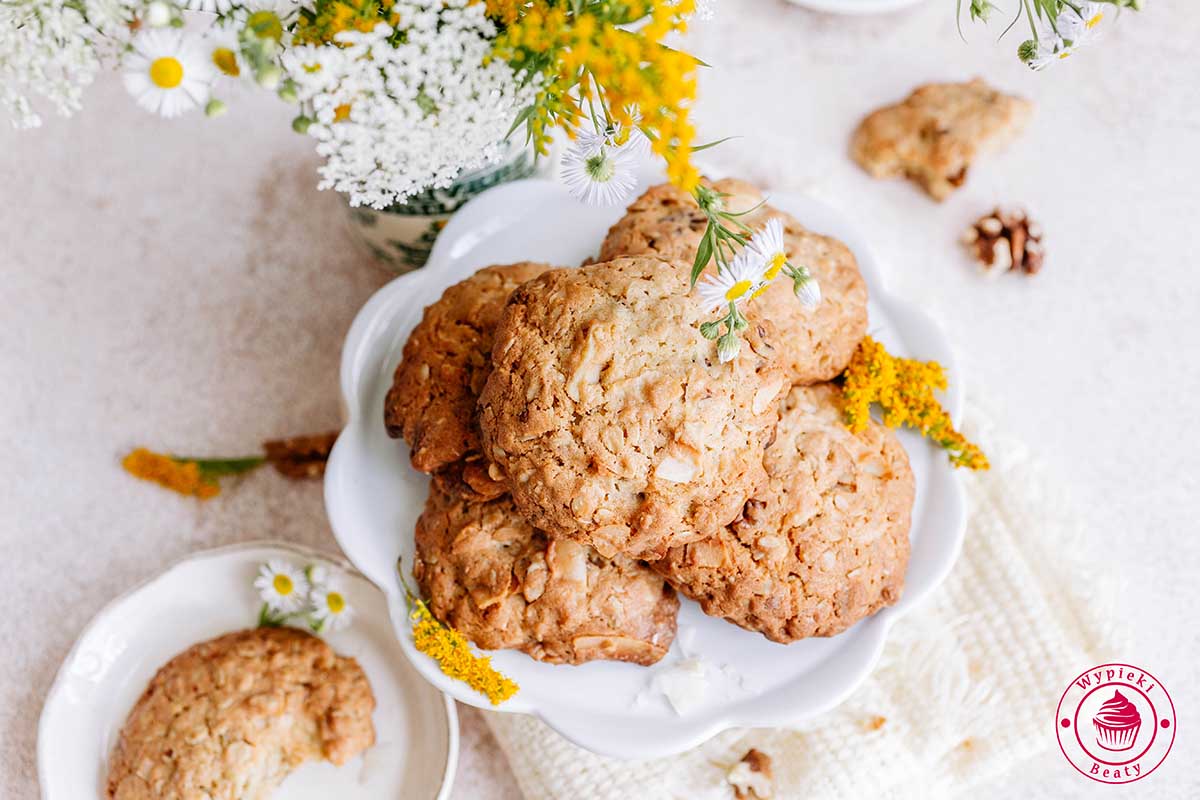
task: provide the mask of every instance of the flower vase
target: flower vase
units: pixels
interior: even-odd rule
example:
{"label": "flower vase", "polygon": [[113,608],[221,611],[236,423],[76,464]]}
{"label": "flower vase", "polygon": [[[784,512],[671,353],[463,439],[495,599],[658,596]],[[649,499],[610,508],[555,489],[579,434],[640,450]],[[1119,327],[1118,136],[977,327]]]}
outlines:
{"label": "flower vase", "polygon": [[477,195],[499,184],[533,176],[542,165],[535,160],[529,147],[512,145],[500,162],[460,175],[449,187],[430,189],[384,209],[376,209],[364,206],[348,207],[350,228],[355,238],[376,261],[398,274],[410,272],[421,267],[426,263],[438,235],[455,211]]}

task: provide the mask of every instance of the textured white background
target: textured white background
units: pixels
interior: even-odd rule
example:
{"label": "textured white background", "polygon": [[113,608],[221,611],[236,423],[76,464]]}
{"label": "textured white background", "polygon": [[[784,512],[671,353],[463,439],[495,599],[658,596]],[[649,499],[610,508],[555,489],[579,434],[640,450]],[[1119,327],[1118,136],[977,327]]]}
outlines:
{"label": "textured white background", "polygon": [[[1153,777],[1125,791],[1096,787],[1076,775],[1053,751],[982,796],[1198,796],[1193,734],[1200,721],[1193,662],[1200,654],[1193,596],[1200,556],[1196,410],[1199,393],[1200,227],[1195,220],[1200,181],[1200,7],[1160,2],[1119,22],[1102,46],[1038,77],[1011,59],[1020,33],[994,45],[995,30],[968,29],[969,45],[956,38],[951,0],[881,17],[846,19],[806,12],[774,0],[720,0],[716,21],[697,26],[692,46],[714,69],[704,74],[699,115],[703,137],[742,136],[713,152],[720,165],[772,188],[803,189],[849,212],[872,234],[896,292],[923,303],[952,335],[973,392],[1009,429],[1034,445],[1089,515],[1094,560],[1123,580],[1123,618],[1137,639],[1127,658],[1156,672],[1173,693],[1182,727],[1176,751]],[[141,443],[184,452],[241,453],[267,437],[330,429],[338,424],[336,372],[341,339],[357,308],[388,276],[366,264],[342,231],[338,197],[316,193],[310,143],[288,131],[289,108],[255,95],[233,96],[233,112],[221,120],[168,122],[145,116],[110,78],[89,92],[86,112],[33,133],[0,132],[0,438],[0,536],[6,557],[0,673],[0,797],[35,797],[35,720],[55,670],[79,631],[104,602],[187,552],[267,535],[332,548],[317,484],[295,485],[264,471],[245,479],[209,504],[196,504],[126,478],[116,466],[120,454]],[[1026,135],[1006,153],[980,163],[962,192],[939,207],[905,184],[870,182],[844,157],[848,133],[863,112],[925,81],[978,75],[1037,100],[1038,114]],[[972,272],[953,242],[967,222],[997,203],[1027,203],[1047,230],[1049,257],[1044,274],[987,282]],[[464,712],[464,753],[455,798],[514,799],[517,791],[476,712]]]}

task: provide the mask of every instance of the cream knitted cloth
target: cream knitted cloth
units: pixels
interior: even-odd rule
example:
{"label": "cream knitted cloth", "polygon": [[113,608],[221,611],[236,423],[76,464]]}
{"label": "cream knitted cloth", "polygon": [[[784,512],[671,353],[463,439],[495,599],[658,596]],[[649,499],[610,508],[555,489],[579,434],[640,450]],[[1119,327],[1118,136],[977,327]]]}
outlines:
{"label": "cream knitted cloth", "polygon": [[947,794],[994,778],[1055,744],[1051,719],[1059,696],[1073,675],[1116,654],[1116,634],[1106,627],[1105,599],[1118,593],[1095,584],[1095,573],[1072,559],[1081,524],[1022,444],[999,437],[976,409],[970,409],[965,427],[968,436],[981,444],[993,462],[990,472],[964,475],[970,511],[965,546],[954,571],[934,597],[896,624],[876,671],[842,707],[795,729],[729,730],[692,751],[674,757],[641,762],[624,762],[598,757],[571,744],[531,716],[491,713],[486,716],[527,799],[590,797],[602,800],[732,797],[724,771],[753,745],[773,757],[777,797],[817,799]]}

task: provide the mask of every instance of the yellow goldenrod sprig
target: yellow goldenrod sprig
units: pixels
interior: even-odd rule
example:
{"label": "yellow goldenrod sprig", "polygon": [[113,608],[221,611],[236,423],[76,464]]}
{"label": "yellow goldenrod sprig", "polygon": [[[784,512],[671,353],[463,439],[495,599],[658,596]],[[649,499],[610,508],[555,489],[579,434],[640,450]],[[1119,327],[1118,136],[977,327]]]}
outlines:
{"label": "yellow goldenrod sprig", "polygon": [[134,477],[153,482],[178,493],[208,500],[221,492],[218,480],[222,476],[240,474],[256,468],[266,461],[262,456],[232,459],[205,459],[175,456],[153,452],[145,448],[137,448],[123,458],[122,467]]}
{"label": "yellow goldenrod sprig", "polygon": [[852,432],[862,431],[870,420],[870,405],[878,403],[883,413],[883,423],[889,427],[909,426],[945,449],[953,465],[976,470],[988,470],[989,464],[984,453],[955,429],[949,415],[936,398],[935,391],[947,389],[947,381],[944,369],[938,362],[898,358],[890,354],[879,342],[868,336],[863,339],[843,375],[842,397],[844,422]]}
{"label": "yellow goldenrod sprig", "polygon": [[234,458],[197,458],[158,453],[145,448],[137,448],[125,456],[121,463],[125,471],[137,478],[153,482],[178,493],[208,500],[220,493],[219,478],[226,476],[244,474],[266,463],[271,464],[282,476],[295,480],[318,478],[323,476],[326,462],[337,438],[337,431],[263,442],[264,455]]}
{"label": "yellow goldenrod sprig", "polygon": [[689,116],[696,94],[697,59],[662,43],[667,34],[686,30],[688,20],[695,10],[695,0],[628,0],[616,3],[557,3],[550,0],[487,0],[488,15],[503,28],[493,45],[492,57],[506,61],[524,82],[538,85],[534,101],[518,115],[516,126],[523,125],[537,152],[547,154],[551,131],[559,125],[570,131],[588,116],[597,129],[618,126],[627,131],[636,127],[648,137],[652,151],[665,158],[669,180],[689,192],[698,184],[699,175],[690,158],[695,132]]}
{"label": "yellow goldenrod sprig", "polygon": [[412,592],[404,578],[400,561],[397,561],[397,571],[406,596],[415,647],[435,661],[443,673],[452,678],[461,681],[488,698],[493,705],[498,705],[516,694],[519,688],[516,683],[493,668],[489,657],[476,654],[465,637],[457,631],[443,624],[434,617],[425,602]]}

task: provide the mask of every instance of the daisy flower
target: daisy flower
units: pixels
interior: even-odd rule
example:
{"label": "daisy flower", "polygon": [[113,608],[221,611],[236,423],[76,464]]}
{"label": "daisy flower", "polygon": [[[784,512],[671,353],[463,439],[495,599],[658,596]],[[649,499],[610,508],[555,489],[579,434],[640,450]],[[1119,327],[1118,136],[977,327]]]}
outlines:
{"label": "daisy flower", "polygon": [[788,255],[785,247],[783,226],[780,218],[771,218],[758,232],[754,233],[746,246],[746,250],[762,263],[763,279],[768,282],[773,281],[779,274],[788,261]]}
{"label": "daisy flower", "polygon": [[603,143],[597,147],[591,139],[583,142],[577,141],[569,148],[562,161],[562,178],[571,194],[589,205],[606,206],[623,205],[629,200],[638,184],[634,173],[632,152],[622,147],[613,147]]}
{"label": "daisy flower", "polygon": [[749,298],[751,294],[764,278],[762,261],[747,248],[743,248],[724,271],[719,271],[714,275],[709,275],[697,286],[702,303],[709,312],[732,303],[737,303]]}
{"label": "daisy flower", "polygon": [[313,609],[312,613],[318,629],[322,631],[334,631],[349,624],[354,615],[354,611],[339,583],[335,581],[328,581],[313,588],[310,594],[310,602]]}
{"label": "daisy flower", "polygon": [[283,560],[273,559],[259,568],[259,574],[253,583],[262,599],[272,611],[284,614],[291,614],[303,610],[310,587],[303,571]]}
{"label": "daisy flower", "polygon": [[232,0],[185,0],[184,6],[191,10],[204,12],[226,14],[233,6]]}
{"label": "daisy flower", "polygon": [[125,58],[124,85],[142,107],[165,117],[174,117],[207,102],[214,73],[200,40],[173,29],[156,29],[139,32],[131,42],[132,49]]}
{"label": "daisy flower", "polygon": [[795,270],[791,277],[793,281],[793,292],[803,306],[811,311],[820,304],[822,297],[819,283],[807,268],[802,266]]}
{"label": "daisy flower", "polygon": [[1065,59],[1074,53],[1075,48],[1064,41],[1060,36],[1047,36],[1037,43],[1031,40],[1024,45],[1021,53],[1022,59],[1032,70],[1039,71],[1056,61]]}
{"label": "daisy flower", "polygon": [[1105,15],[1103,4],[1096,2],[1085,2],[1080,4],[1078,12],[1068,6],[1063,9],[1056,21],[1057,30],[1060,36],[1071,43],[1072,47],[1078,47],[1092,42],[1099,36],[1098,27]]}
{"label": "daisy flower", "polygon": [[214,25],[206,32],[203,41],[205,54],[217,72],[224,76],[236,79],[241,75],[244,65],[240,50],[237,33],[231,28],[218,27]]}

